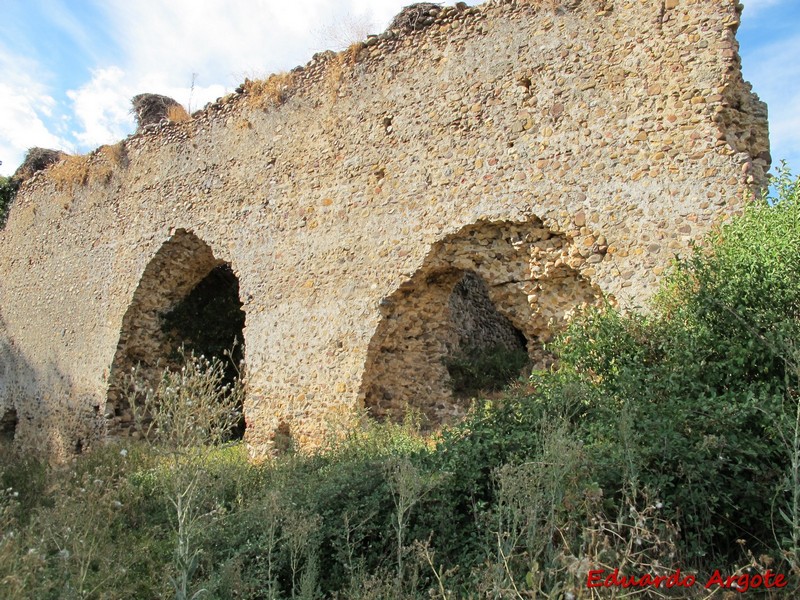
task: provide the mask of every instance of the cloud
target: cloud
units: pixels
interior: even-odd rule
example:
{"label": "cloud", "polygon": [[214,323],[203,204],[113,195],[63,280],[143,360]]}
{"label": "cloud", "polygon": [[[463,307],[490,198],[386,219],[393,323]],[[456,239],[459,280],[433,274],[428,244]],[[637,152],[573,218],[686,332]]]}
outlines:
{"label": "cloud", "polygon": [[52,118],[58,105],[46,85],[32,75],[43,72],[41,66],[29,59],[17,56],[0,46],[0,70],[3,74],[0,84],[0,161],[0,174],[9,175],[20,165],[28,148],[34,146],[39,146],[64,150],[72,147],[69,141],[51,132],[46,122]]}
{"label": "cloud", "polygon": [[175,85],[189,83],[192,73],[198,73],[202,81],[234,87],[247,75],[262,75],[291,68],[308,61],[314,51],[322,49],[324,41],[317,38],[318,31],[343,23],[371,23],[380,30],[396,14],[408,0],[350,0],[334,3],[317,0],[293,0],[289,3],[272,0],[254,0],[246,2],[233,2],[229,0],[209,0],[199,3],[194,0],[174,0],[166,4],[161,0],[105,0],[102,5],[111,35],[118,43],[127,59],[122,67],[134,76],[147,74]]}
{"label": "cloud", "polygon": [[745,18],[751,18],[763,12],[765,9],[783,4],[786,0],[743,0],[744,8],[744,12]]}
{"label": "cloud", "polygon": [[800,55],[800,34],[759,47],[756,51],[744,53],[742,60],[746,76],[761,99],[767,102],[769,109],[771,152],[775,162],[785,158],[796,171],[800,168],[800,116],[797,109],[800,105],[800,62],[786,58]]}
{"label": "cloud", "polygon": [[67,96],[72,100],[74,114],[82,130],[72,132],[76,140],[84,147],[93,147],[113,142],[124,137],[132,128],[133,120],[129,109],[125,108],[131,95],[125,83],[125,74],[119,67],[93,70],[90,82],[79,89],[67,91]]}
{"label": "cloud", "polygon": [[[334,5],[318,0],[295,0],[283,3],[265,0],[244,3],[214,0],[200,4],[193,0],[174,0],[167,4],[160,0],[106,0],[97,6],[106,23],[107,34],[119,44],[114,53],[121,57],[120,63],[93,68],[89,82],[67,92],[78,127],[71,132],[81,150],[87,151],[101,144],[113,143],[134,130],[134,122],[130,110],[130,98],[139,93],[159,93],[172,97],[194,111],[232,90],[247,77],[259,78],[306,62],[314,51],[339,45],[350,36],[361,38],[376,28],[381,29],[406,2],[402,0],[352,0]],[[61,14],[58,19],[64,29],[70,26],[74,38],[80,39],[82,31],[75,28],[73,19]]]}

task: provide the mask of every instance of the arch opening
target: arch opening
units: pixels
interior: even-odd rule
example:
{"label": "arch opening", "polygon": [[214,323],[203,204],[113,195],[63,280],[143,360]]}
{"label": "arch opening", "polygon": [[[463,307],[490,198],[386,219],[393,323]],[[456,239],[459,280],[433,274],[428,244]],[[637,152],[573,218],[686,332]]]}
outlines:
{"label": "arch opening", "polygon": [[9,445],[13,444],[18,423],[18,418],[17,411],[13,408],[7,408],[0,418],[0,442],[4,445]]}
{"label": "arch opening", "polygon": [[463,417],[476,397],[486,397],[524,376],[532,366],[546,367],[553,361],[543,347],[579,305],[599,302],[600,291],[577,271],[585,259],[565,235],[549,230],[538,218],[524,223],[505,222],[477,222],[433,245],[419,270],[381,303],[381,318],[369,346],[360,393],[365,408],[377,419],[402,420],[410,409],[422,416],[424,428],[432,429]]}
{"label": "arch opening", "polygon": [[[239,296],[239,281],[230,264],[216,258],[208,245],[191,232],[179,230],[159,250],[145,269],[125,316],[111,372],[105,416],[109,435],[127,435],[133,432],[132,413],[124,391],[128,374],[135,367],[146,380],[156,382],[164,368],[177,369],[181,367],[182,351],[220,360],[225,368],[225,386],[237,378],[244,356],[244,338],[245,316]],[[244,420],[243,416],[232,436],[239,439],[244,435]]]}
{"label": "arch opening", "polygon": [[473,271],[466,271],[450,293],[448,310],[458,340],[443,359],[449,377],[452,394],[456,399],[468,399],[482,394],[500,391],[523,375],[529,363],[528,341],[524,333],[513,325],[509,319],[502,315],[491,301],[485,281]]}

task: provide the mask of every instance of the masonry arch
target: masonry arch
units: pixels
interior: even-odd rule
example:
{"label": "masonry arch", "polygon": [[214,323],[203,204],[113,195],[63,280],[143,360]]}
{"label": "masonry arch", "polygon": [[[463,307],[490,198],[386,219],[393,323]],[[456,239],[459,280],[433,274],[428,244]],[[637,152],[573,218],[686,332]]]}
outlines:
{"label": "masonry arch", "polygon": [[[123,390],[126,375],[137,365],[144,376],[155,380],[163,368],[178,365],[178,351],[181,346],[198,354],[218,357],[228,365],[227,378],[236,377],[237,364],[244,358],[244,337],[245,315],[239,295],[239,281],[230,264],[215,256],[210,246],[193,233],[179,228],[160,248],[145,268],[123,320],[119,339],[110,374],[105,415],[109,435],[123,435],[131,430],[132,416]],[[238,435],[244,435],[244,425],[242,421]],[[223,354],[227,349],[233,360]]]}
{"label": "masonry arch", "polygon": [[464,416],[477,389],[459,389],[459,363],[470,371],[501,370],[485,373],[491,379],[506,377],[506,383],[520,375],[524,363],[545,367],[549,359],[543,346],[577,306],[599,302],[601,291],[578,271],[585,259],[565,235],[552,231],[537,218],[523,223],[483,221],[467,226],[433,245],[419,270],[380,303],[381,319],[370,343],[359,396],[366,409],[376,418],[400,420],[410,408],[421,414],[426,427],[435,427]]}
{"label": "masonry arch", "polygon": [[12,407],[7,407],[0,415],[0,446],[13,444],[16,433],[18,422],[18,416],[16,410]]}

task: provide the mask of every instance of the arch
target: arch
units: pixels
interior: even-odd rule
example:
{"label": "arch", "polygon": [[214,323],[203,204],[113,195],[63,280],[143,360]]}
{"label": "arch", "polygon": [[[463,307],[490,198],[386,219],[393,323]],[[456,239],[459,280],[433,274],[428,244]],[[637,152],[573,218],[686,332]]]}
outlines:
{"label": "arch", "polygon": [[[199,354],[214,356],[229,362],[223,355],[223,350],[234,349],[236,362],[244,357],[243,338],[245,315],[239,295],[238,278],[228,263],[214,256],[210,246],[190,231],[179,229],[161,247],[145,268],[123,320],[119,339],[110,374],[105,415],[108,434],[126,434],[132,426],[132,414],[121,390],[127,373],[136,365],[145,377],[155,379],[163,368],[176,365],[177,351],[182,345]],[[235,374],[235,364],[231,364],[230,378]],[[245,430],[243,422],[239,434]]]}
{"label": "arch", "polygon": [[503,350],[512,353],[524,351],[533,365],[546,366],[550,360],[543,346],[577,305],[599,302],[600,290],[578,272],[578,267],[585,260],[566,236],[550,230],[537,218],[523,223],[482,221],[465,227],[432,246],[420,269],[381,303],[381,319],[370,343],[360,390],[360,399],[371,414],[378,419],[401,419],[410,408],[420,413],[430,428],[456,419],[465,413],[471,401],[470,394],[460,390],[453,367],[458,361]]}
{"label": "arch", "polygon": [[4,411],[0,417],[0,444],[4,444],[11,445],[15,439],[18,422],[18,417],[17,412],[13,407],[9,407]]}

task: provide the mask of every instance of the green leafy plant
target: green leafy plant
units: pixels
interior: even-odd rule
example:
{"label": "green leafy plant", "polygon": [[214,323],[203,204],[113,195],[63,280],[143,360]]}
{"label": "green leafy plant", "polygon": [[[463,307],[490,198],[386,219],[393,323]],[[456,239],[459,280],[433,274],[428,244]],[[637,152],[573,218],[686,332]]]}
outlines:
{"label": "green leafy plant", "polygon": [[478,395],[482,393],[499,391],[520,378],[524,368],[529,364],[529,358],[525,349],[518,348],[510,349],[502,345],[489,348],[468,348],[445,360],[445,365],[450,377],[452,390],[456,396],[469,397]]}
{"label": "green leafy plant", "polygon": [[5,225],[12,202],[16,195],[18,187],[16,183],[10,178],[4,177],[0,177],[0,228]]}
{"label": "green leafy plant", "polygon": [[218,511],[215,499],[206,497],[210,448],[227,441],[240,419],[239,409],[245,389],[240,378],[232,384],[226,383],[225,366],[219,359],[210,359],[181,351],[182,363],[180,370],[165,369],[154,389],[133,370],[130,380],[129,402],[133,412],[134,420],[144,439],[152,443],[155,450],[166,457],[172,485],[167,498],[173,510],[176,541],[174,562],[175,574],[170,579],[177,600],[194,600],[208,591],[203,588],[191,594],[191,580],[198,567],[202,551],[195,543],[195,538]]}

